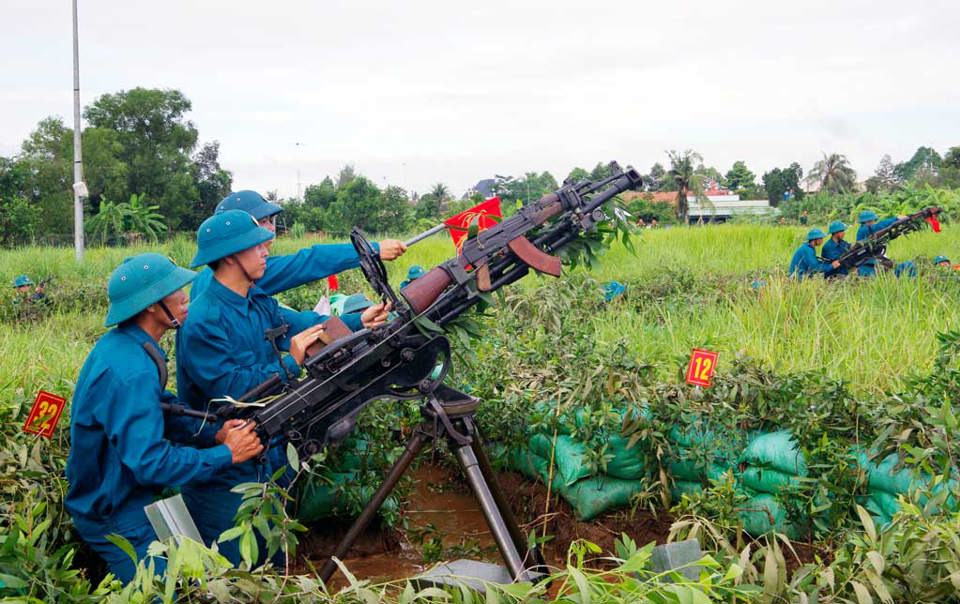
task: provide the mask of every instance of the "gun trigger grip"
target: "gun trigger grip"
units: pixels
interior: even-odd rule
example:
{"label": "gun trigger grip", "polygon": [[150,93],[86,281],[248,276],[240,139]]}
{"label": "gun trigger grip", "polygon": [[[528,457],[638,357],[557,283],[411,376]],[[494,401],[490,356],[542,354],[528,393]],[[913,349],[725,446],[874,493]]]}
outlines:
{"label": "gun trigger grip", "polygon": [[491,290],[492,286],[489,265],[483,264],[477,268],[476,275],[477,273],[477,289],[482,292],[487,292]]}
{"label": "gun trigger grip", "polygon": [[561,261],[558,257],[547,254],[535,246],[525,236],[519,236],[509,242],[507,247],[515,254],[528,266],[539,272],[559,277],[562,271]]}

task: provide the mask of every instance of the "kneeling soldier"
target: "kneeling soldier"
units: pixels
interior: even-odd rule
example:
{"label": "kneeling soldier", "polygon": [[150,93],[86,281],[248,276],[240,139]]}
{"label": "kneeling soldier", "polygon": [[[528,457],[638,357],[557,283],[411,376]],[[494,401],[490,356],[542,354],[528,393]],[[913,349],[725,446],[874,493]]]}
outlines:
{"label": "kneeling soldier", "polygon": [[[79,376],[71,407],[71,447],[65,471],[70,485],[64,503],[80,536],[106,561],[111,571],[124,582],[131,581],[136,569],[128,555],[104,537],[115,533],[129,540],[141,560],[156,537],[143,509],[166,487],[183,485],[192,480],[207,480],[232,464],[244,462],[258,455],[263,448],[251,425],[238,421],[227,422],[221,430],[209,436],[209,448],[201,450],[174,444],[164,438],[164,420],[160,402],[176,402],[176,397],[164,389],[165,357],[157,342],[168,329],[178,327],[186,315],[187,297],[182,288],[194,278],[195,273],[179,267],[160,254],[146,253],[126,259],[112,274],[108,286],[109,307],[105,326],[118,326],[100,338],[86,360]],[[162,573],[166,561],[155,560],[155,570]]]}

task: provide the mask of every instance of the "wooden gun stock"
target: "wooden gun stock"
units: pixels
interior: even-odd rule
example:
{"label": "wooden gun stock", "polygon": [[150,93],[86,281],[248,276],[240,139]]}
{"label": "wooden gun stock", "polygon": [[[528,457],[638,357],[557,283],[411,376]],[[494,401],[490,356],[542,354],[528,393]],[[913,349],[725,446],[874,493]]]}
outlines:
{"label": "wooden gun stock", "polygon": [[331,317],[322,323],[324,328],[320,333],[320,340],[306,348],[307,357],[312,356],[318,353],[327,345],[339,339],[351,334],[352,330],[338,317]]}
{"label": "wooden gun stock", "polygon": [[409,304],[415,314],[419,314],[431,306],[445,289],[452,283],[452,278],[444,268],[438,266],[413,281],[400,291]]}

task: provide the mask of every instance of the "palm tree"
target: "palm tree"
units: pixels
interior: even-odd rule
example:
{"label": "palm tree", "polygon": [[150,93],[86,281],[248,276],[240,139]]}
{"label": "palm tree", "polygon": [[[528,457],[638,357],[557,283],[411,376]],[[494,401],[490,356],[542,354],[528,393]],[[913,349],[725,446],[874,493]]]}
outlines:
{"label": "palm tree", "polygon": [[671,166],[667,173],[667,179],[677,187],[677,206],[676,211],[678,220],[689,225],[689,217],[688,196],[692,193],[702,206],[707,200],[703,192],[703,176],[700,170],[702,163],[702,157],[697,153],[691,150],[686,150],[682,154],[676,151],[667,151]]}
{"label": "palm tree", "polygon": [[438,183],[431,189],[430,193],[435,199],[441,216],[445,215],[447,208],[447,203],[450,198],[448,187],[442,183]]}
{"label": "palm tree", "polygon": [[844,155],[835,153],[828,155],[824,152],[823,159],[815,163],[808,176],[808,182],[818,183],[821,191],[832,193],[846,193],[854,190],[856,186],[856,173],[849,164],[848,160]]}

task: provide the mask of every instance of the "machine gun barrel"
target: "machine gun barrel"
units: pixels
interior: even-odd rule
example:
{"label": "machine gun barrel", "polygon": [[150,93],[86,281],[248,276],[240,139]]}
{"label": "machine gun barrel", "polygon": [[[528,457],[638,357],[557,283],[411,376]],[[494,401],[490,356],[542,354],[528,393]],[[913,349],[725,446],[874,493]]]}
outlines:
{"label": "machine gun barrel", "polygon": [[843,269],[857,268],[873,258],[883,257],[885,253],[887,244],[894,239],[922,228],[923,221],[934,219],[941,209],[937,207],[929,207],[909,215],[870,235],[867,239],[857,242],[845,253],[837,259]]}

